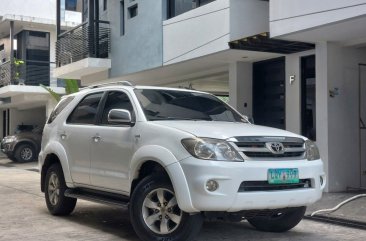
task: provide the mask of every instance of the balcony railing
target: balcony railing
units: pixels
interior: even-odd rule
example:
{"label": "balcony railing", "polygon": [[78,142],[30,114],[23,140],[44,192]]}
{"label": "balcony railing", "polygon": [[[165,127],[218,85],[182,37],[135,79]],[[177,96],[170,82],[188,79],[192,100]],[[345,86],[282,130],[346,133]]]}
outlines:
{"label": "balcony railing", "polygon": [[50,77],[51,79],[50,72],[54,67],[54,63],[44,61],[24,60],[22,64],[17,65],[8,61],[0,65],[0,87],[8,85],[29,85],[38,86],[41,84],[48,86],[50,85]]}
{"label": "balcony railing", "polygon": [[57,68],[80,60],[88,57],[103,58],[107,58],[110,51],[110,30],[108,21],[103,21],[99,20],[94,22],[94,24],[92,24],[85,22],[79,25],[74,28],[63,33],[59,35],[59,38],[56,44],[56,62]]}

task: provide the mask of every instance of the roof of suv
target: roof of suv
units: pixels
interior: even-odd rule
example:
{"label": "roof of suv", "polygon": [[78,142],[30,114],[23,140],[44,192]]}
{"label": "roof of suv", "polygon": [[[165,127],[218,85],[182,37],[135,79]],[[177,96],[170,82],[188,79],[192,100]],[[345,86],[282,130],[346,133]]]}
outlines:
{"label": "roof of suv", "polygon": [[98,89],[99,90],[121,89],[127,89],[131,90],[138,89],[147,89],[166,90],[185,91],[189,92],[206,93],[206,92],[199,91],[190,89],[178,88],[165,87],[151,86],[133,86],[123,85],[115,83],[110,83],[112,84],[106,84],[98,86],[99,85],[88,87],[82,88],[79,92],[68,95],[69,96],[77,95],[79,93],[89,92],[89,91]]}

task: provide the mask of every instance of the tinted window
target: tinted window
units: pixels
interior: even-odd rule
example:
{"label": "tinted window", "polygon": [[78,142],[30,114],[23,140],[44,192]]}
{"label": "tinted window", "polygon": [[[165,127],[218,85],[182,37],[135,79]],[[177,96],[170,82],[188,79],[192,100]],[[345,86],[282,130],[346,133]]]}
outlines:
{"label": "tinted window", "polygon": [[102,124],[108,124],[108,114],[110,110],[115,109],[124,109],[130,111],[132,117],[134,116],[133,113],[133,108],[129,98],[124,92],[114,91],[116,92],[109,92],[108,95],[103,112],[102,117]]}
{"label": "tinted window", "polygon": [[169,17],[171,18],[201,6],[214,1],[215,0],[169,0],[168,4]]}
{"label": "tinted window", "polygon": [[74,98],[74,96],[70,96],[68,97],[63,99],[59,102],[50,115],[50,116],[47,122],[49,124],[53,122],[54,120],[61,112]]}
{"label": "tinted window", "polygon": [[99,92],[99,93],[90,94],[83,99],[72,112],[67,121],[67,123],[78,124],[93,124],[95,123],[95,119],[97,112],[98,106],[100,102],[103,92]]}
{"label": "tinted window", "polygon": [[208,94],[195,92],[171,90],[145,89],[135,90],[136,95],[140,102],[145,114],[146,118],[151,121],[156,120],[195,120],[218,121],[237,122],[235,121],[246,122],[239,114],[234,111],[227,105],[214,96]]}

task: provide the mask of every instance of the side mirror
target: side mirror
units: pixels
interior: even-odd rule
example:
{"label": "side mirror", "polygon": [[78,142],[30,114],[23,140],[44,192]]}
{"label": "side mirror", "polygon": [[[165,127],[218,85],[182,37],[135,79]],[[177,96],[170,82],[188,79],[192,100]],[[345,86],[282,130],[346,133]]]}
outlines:
{"label": "side mirror", "polygon": [[128,110],[122,109],[113,109],[109,111],[108,116],[108,122],[114,124],[130,125],[134,124],[132,122],[131,114]]}

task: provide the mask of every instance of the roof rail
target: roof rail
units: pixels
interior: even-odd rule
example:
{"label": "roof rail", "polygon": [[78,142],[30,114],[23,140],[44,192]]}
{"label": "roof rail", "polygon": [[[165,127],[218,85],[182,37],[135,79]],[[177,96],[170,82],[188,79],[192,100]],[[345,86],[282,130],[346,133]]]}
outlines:
{"label": "roof rail", "polygon": [[91,89],[103,87],[113,85],[132,86],[131,87],[135,86],[130,82],[128,81],[120,81],[116,82],[113,82],[105,83],[94,85],[89,86],[79,89],[82,90],[87,89]]}

